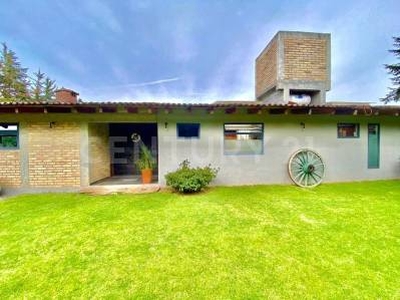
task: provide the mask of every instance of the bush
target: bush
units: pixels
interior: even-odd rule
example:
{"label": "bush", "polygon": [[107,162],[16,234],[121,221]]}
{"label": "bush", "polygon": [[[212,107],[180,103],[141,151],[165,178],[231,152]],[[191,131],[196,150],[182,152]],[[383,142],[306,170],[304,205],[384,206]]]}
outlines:
{"label": "bush", "polygon": [[215,178],[219,170],[218,168],[213,168],[209,165],[203,168],[199,167],[194,168],[190,167],[190,163],[188,160],[184,160],[179,166],[177,170],[169,173],[165,175],[166,180],[166,184],[171,187],[175,190],[181,193],[193,193],[201,191],[204,187],[208,186],[211,181]]}

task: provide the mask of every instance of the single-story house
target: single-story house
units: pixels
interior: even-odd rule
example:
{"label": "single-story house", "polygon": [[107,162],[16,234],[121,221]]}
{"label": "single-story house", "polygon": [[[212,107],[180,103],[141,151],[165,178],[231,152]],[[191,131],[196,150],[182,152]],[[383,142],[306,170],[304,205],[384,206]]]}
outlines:
{"label": "single-story house", "polygon": [[400,106],[377,106],[366,103],[327,103],[324,96],[330,88],[330,34],[281,31],[277,33],[256,60],[256,101],[223,101],[210,103],[88,102],[79,101],[77,92],[63,88],[56,92],[56,100],[51,102],[0,102],[0,186],[19,188],[82,188],[116,178],[136,180],[139,172],[133,163],[139,152],[139,140],[151,149],[158,162],[152,182],[165,185],[165,174],[176,169],[185,158],[194,166],[212,164],[220,169],[214,184],[221,185],[269,184],[284,184],[292,182],[289,169],[291,158],[299,149],[309,149],[317,157],[299,157],[322,160],[324,170],[323,181],[330,182],[400,178]]}

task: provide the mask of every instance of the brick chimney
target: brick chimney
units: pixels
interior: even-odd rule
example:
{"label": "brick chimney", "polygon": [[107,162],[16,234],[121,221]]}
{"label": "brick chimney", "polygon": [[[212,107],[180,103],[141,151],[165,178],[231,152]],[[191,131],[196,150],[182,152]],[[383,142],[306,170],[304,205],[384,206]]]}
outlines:
{"label": "brick chimney", "polygon": [[55,102],[61,103],[76,104],[78,100],[77,96],[80,94],[72,90],[71,90],[63,87],[55,91],[55,95],[56,99]]}

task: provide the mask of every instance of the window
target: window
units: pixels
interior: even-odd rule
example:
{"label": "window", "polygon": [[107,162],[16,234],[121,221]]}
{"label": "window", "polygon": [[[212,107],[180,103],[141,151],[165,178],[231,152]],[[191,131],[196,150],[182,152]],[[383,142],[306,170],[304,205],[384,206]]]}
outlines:
{"label": "window", "polygon": [[225,154],[263,154],[263,124],[259,123],[249,123],[247,124],[224,124],[224,150]]}
{"label": "window", "polygon": [[14,124],[0,123],[0,149],[14,149],[18,148],[18,125]]}
{"label": "window", "polygon": [[198,123],[178,123],[177,126],[177,133],[179,138],[199,138],[200,134],[200,124]]}
{"label": "window", "polygon": [[338,138],[359,138],[359,124],[353,123],[338,123],[337,128],[337,134]]}

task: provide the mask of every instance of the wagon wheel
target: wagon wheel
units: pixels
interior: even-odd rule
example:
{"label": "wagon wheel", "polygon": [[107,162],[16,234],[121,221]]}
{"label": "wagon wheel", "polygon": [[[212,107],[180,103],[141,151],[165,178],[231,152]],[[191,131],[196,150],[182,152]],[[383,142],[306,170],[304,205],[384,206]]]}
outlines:
{"label": "wagon wheel", "polygon": [[325,166],[320,155],[313,151],[308,149],[300,149],[293,154],[290,158],[288,167],[290,176],[294,183],[299,186],[304,187],[314,187],[320,184],[324,176]]}

